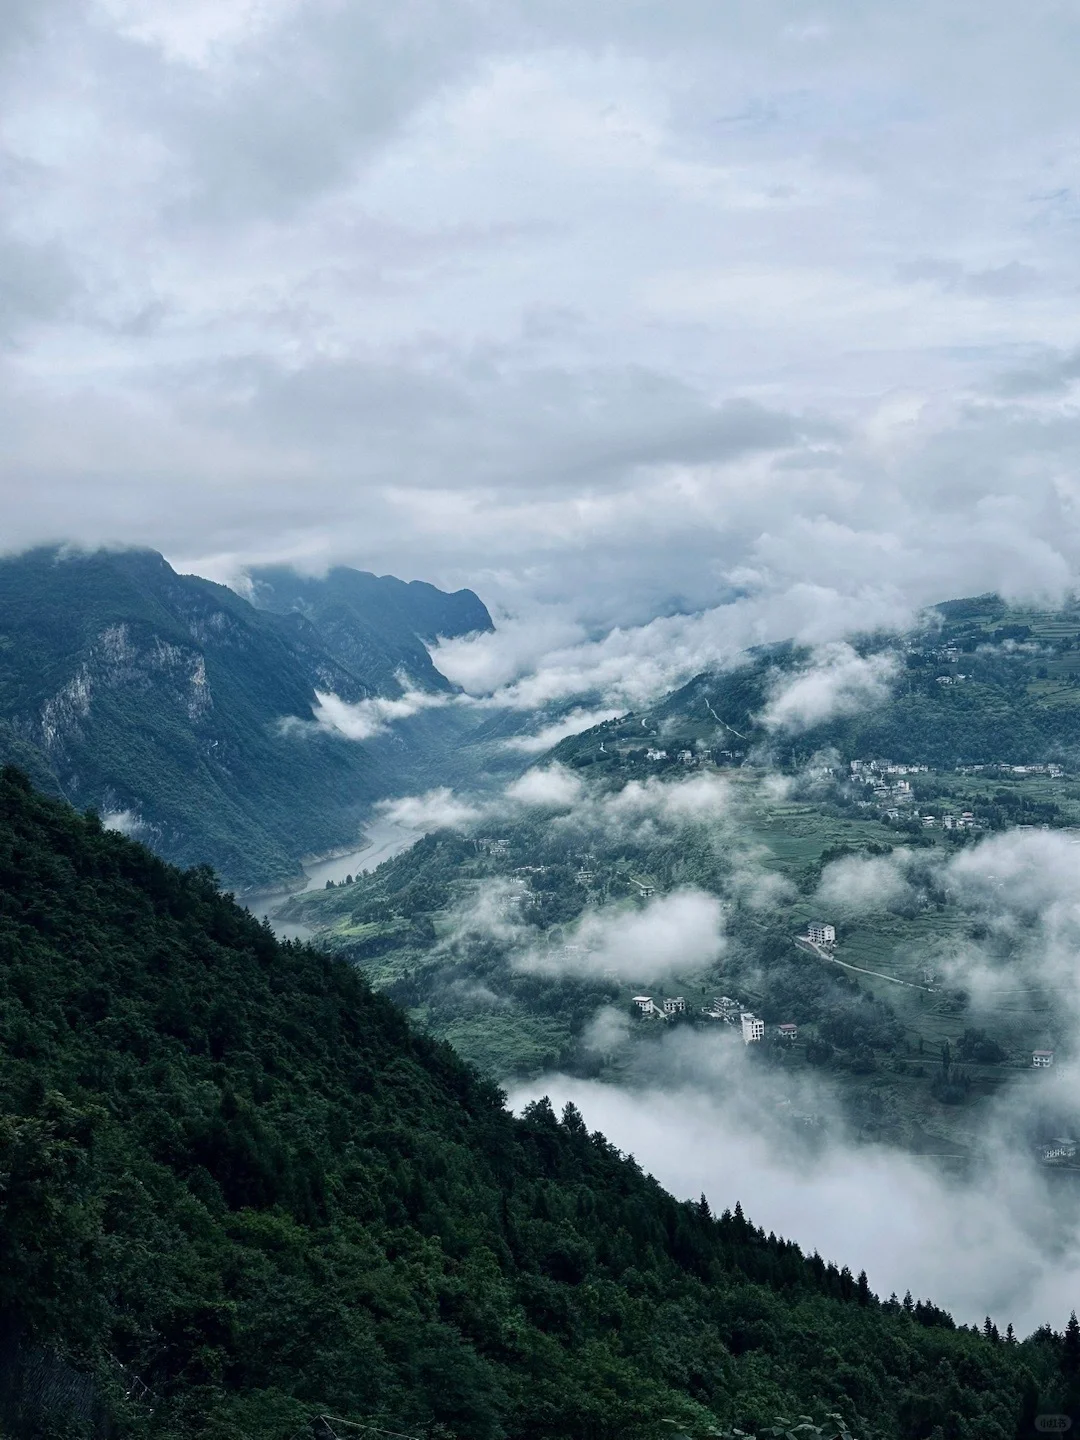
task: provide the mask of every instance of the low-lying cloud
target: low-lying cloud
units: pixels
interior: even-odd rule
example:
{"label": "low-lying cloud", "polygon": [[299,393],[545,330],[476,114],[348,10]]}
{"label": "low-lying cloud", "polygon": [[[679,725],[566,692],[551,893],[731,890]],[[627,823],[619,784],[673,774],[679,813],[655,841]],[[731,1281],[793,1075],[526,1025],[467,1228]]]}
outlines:
{"label": "low-lying cloud", "polygon": [[475,823],[483,817],[484,811],[479,806],[459,797],[448,787],[439,787],[422,794],[380,801],[376,806],[376,811],[386,819],[407,829],[422,833],[445,828],[458,829]]}
{"label": "low-lying cloud", "polygon": [[581,779],[561,764],[554,763],[544,768],[532,768],[505,788],[505,797],[511,804],[532,808],[552,810],[567,810],[573,807],[583,793],[584,785]]}
{"label": "low-lying cloud", "polygon": [[579,697],[602,701],[607,709],[639,709],[700,672],[736,664],[748,646],[788,638],[819,647],[815,673],[789,703],[779,694],[778,723],[798,722],[816,709],[824,715],[879,699],[890,676],[890,663],[882,656],[863,661],[838,635],[876,627],[900,627],[912,621],[912,609],[893,591],[864,589],[856,596],[844,596],[822,586],[797,583],[781,593],[757,593],[689,614],[664,615],[638,625],[617,626],[595,637],[573,623],[558,606],[555,616],[535,608],[517,617],[500,616],[496,632],[440,642],[431,647],[433,661],[446,676],[476,698],[510,709],[536,710]]}
{"label": "low-lying cloud", "polygon": [[608,977],[647,985],[673,974],[703,969],[715,961],[724,950],[723,909],[716,897],[700,890],[689,888],[651,899],[643,908],[631,904],[587,910],[566,933],[565,944],[538,946],[514,959],[515,968],[551,975],[567,975],[579,978]]}
{"label": "low-lying cloud", "polygon": [[866,914],[886,909],[911,895],[911,884],[906,870],[912,854],[902,847],[887,856],[845,856],[825,866],[818,890],[818,899],[824,906],[836,908],[845,913]]}
{"label": "low-lying cloud", "polygon": [[451,698],[444,694],[412,690],[397,698],[375,697],[358,702],[348,702],[331,692],[316,691],[316,704],[313,708],[314,721],[318,728],[357,742],[369,740],[385,732],[396,722],[408,719],[426,709],[437,708],[450,703]]}
{"label": "low-lying cloud", "polygon": [[990,1016],[1006,990],[1035,989],[1054,996],[1056,1020],[1076,1029],[1080,1019],[1080,849],[1076,836],[1059,831],[1014,829],[988,836],[950,856],[939,850],[912,850],[902,846],[883,856],[844,856],[824,868],[817,899],[842,917],[856,918],[895,908],[913,914],[935,903],[951,904],[966,918],[966,927],[939,940],[922,956],[946,981],[970,991],[972,1002]]}
{"label": "low-lying cloud", "polygon": [[590,710],[576,707],[569,713],[532,734],[512,737],[503,742],[506,749],[525,754],[538,754],[547,751],[564,739],[582,732],[611,719],[617,718],[621,711],[609,709]]}
{"label": "low-lying cloud", "polygon": [[815,652],[811,666],[792,677],[785,674],[778,675],[773,694],[760,719],[768,730],[797,733],[837,717],[855,714],[884,702],[889,697],[891,684],[898,670],[898,658],[889,651],[861,657],[846,641],[822,646]]}
{"label": "low-lying cloud", "polygon": [[[978,1323],[989,1312],[1003,1329],[1010,1320],[1022,1334],[1045,1322],[1062,1327],[1080,1289],[1080,1241],[1074,1217],[1063,1216],[1056,1197],[1033,1167],[1004,1151],[993,1152],[971,1182],[952,1181],[927,1162],[884,1146],[856,1145],[845,1136],[826,1096],[811,1090],[786,1103],[767,1082],[723,1062],[722,1046],[705,1049],[709,1037],[667,1037],[664,1045],[679,1045],[683,1072],[697,1071],[704,1080],[672,1086],[616,1086],[555,1074],[510,1090],[515,1109],[545,1093],[557,1108],[573,1100],[591,1128],[602,1132],[677,1196],[694,1199],[705,1192],[715,1212],[740,1202],[752,1221],[857,1272],[866,1269],[872,1287],[884,1296],[910,1290],[952,1310],[959,1320]],[[829,1139],[817,1149],[800,1146],[792,1128],[792,1110],[801,1105],[827,1117]],[[601,1039],[617,1043],[617,1033],[602,1021]]]}

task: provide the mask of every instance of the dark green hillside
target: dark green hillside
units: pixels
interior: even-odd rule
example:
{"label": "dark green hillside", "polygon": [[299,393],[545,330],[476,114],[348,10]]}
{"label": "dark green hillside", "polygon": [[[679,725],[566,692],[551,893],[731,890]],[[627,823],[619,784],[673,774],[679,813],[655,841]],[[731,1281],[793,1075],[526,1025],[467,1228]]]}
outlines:
{"label": "dark green hillside", "polygon": [[258,607],[281,614],[302,614],[316,626],[330,654],[354,672],[364,674],[389,693],[403,668],[415,684],[431,689],[450,689],[449,684],[435,667],[422,641],[494,629],[487,609],[470,589],[449,594],[421,581],[406,582],[345,567],[335,567],[323,578],[302,577],[288,567],[261,567],[250,572],[253,601]]}
{"label": "dark green hillside", "polygon": [[[131,815],[150,844],[178,863],[210,862],[235,885],[265,884],[297,873],[299,857],[353,840],[365,808],[375,798],[427,775],[428,763],[446,741],[435,716],[424,730],[393,748],[388,736],[360,745],[316,730],[311,723],[316,690],[331,691],[350,701],[402,691],[394,672],[409,668],[424,683],[446,687],[415,634],[428,628],[440,592],[382,581],[376,619],[365,634],[386,625],[376,653],[358,652],[347,665],[309,619],[297,612],[279,615],[258,610],[227,588],[175,573],[159,555],[146,551],[68,555],[41,549],[0,561],[0,754],[28,769],[41,784],[76,803]],[[475,626],[479,602],[444,595],[447,625]],[[291,733],[281,729],[290,718],[308,727]]]}
{"label": "dark green hillside", "polygon": [[736,669],[701,674],[645,712],[566,739],[552,753],[560,760],[615,771],[641,763],[647,746],[664,745],[672,762],[680,746],[706,747],[720,763],[738,763],[750,755],[784,765],[800,764],[817,751],[835,747],[845,758],[885,756],[899,762],[950,768],[960,764],[1023,764],[1058,759],[1080,765],[1080,604],[1051,612],[1008,609],[998,598],[990,596],[947,602],[935,608],[926,626],[909,634],[864,636],[854,644],[864,655],[888,650],[896,655],[897,670],[885,700],[793,734],[769,731],[761,722],[771,696],[815,662],[811,650],[788,643],[751,650]]}
{"label": "dark green hillside", "polygon": [[37,797],[17,772],[4,770],[0,782],[0,1373],[5,1433],[22,1437],[97,1435],[289,1440],[323,1412],[442,1440],[592,1440],[709,1433],[717,1421],[757,1426],[777,1413],[859,1409],[881,1436],[1012,1440],[1021,1408],[1055,1407],[1078,1362],[1080,1346],[1046,1332],[1020,1345],[957,1328],[934,1307],[879,1303],[860,1281],[733,1217],[675,1201],[569,1112],[561,1122],[542,1104],[520,1120],[446,1048],[414,1035],[397,1009],[368,990],[352,968],[303,948],[286,946],[216,891],[206,871],[180,872],[64,805]]}

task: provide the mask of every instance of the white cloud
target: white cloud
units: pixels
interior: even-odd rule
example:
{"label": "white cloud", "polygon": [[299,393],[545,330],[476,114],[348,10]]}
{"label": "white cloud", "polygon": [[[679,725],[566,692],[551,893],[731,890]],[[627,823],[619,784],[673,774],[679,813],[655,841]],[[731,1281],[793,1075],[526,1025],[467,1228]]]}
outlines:
{"label": "white cloud", "polygon": [[375,697],[358,702],[347,702],[333,693],[316,691],[317,702],[313,710],[316,725],[321,729],[333,732],[353,741],[366,741],[386,731],[394,722],[410,718],[424,709],[443,706],[452,700],[448,695],[411,690],[398,698]]}
{"label": "white cloud", "polygon": [[613,831],[658,822],[674,827],[689,823],[716,824],[731,817],[732,794],[731,785],[718,774],[703,772],[689,777],[666,780],[650,777],[643,781],[631,780],[617,789],[590,797],[591,806],[582,808],[582,821]]}
{"label": "white cloud", "polygon": [[1080,1277],[1080,1238],[1072,1221],[1062,1219],[1047,1188],[1034,1169],[1006,1153],[995,1155],[970,1183],[952,1182],[918,1158],[881,1147],[852,1144],[845,1136],[826,1096],[810,1091],[796,1098],[794,1108],[818,1109],[830,1122],[829,1138],[818,1156],[800,1149],[795,1161],[795,1140],[777,1122],[786,1112],[776,1108],[777,1093],[768,1087],[759,1098],[749,1093],[736,1061],[714,1045],[710,1054],[697,1045],[682,1057],[684,1069],[699,1076],[676,1085],[620,1087],[554,1075],[510,1091],[516,1109],[546,1093],[558,1110],[569,1099],[579,1107],[587,1124],[636,1157],[642,1167],[680,1198],[696,1199],[704,1191],[716,1213],[739,1202],[752,1221],[857,1272],[865,1267],[872,1287],[881,1294],[912,1292],[951,1309],[959,1321],[979,1323],[990,1312],[1002,1329],[1011,1320],[1022,1334],[1047,1321],[1060,1329],[1073,1306]]}
{"label": "white cloud", "polygon": [[621,712],[608,709],[600,710],[588,710],[576,706],[572,711],[531,735],[515,736],[503,742],[506,749],[526,754],[537,754],[545,752],[567,737],[578,734],[603,722],[617,717]]}
{"label": "white cloud", "polygon": [[112,830],[130,837],[137,837],[146,830],[145,824],[135,811],[128,809],[118,811],[107,811],[102,813],[101,820],[103,827],[108,830]]}
{"label": "white cloud", "polygon": [[581,1043],[585,1049],[601,1056],[609,1056],[621,1049],[629,1040],[631,1029],[631,1018],[627,1010],[614,1006],[604,1006],[599,1008],[581,1035]]}
{"label": "white cloud", "polygon": [[557,810],[569,810],[580,799],[584,788],[582,780],[564,766],[554,763],[544,768],[533,768],[506,787],[505,794],[512,803],[531,808]]}
{"label": "white cloud", "polygon": [[[406,12],[275,0],[100,0],[91,7],[8,1],[0,25],[0,159],[8,188],[0,213],[0,437],[2,531],[9,546],[62,537],[158,544],[175,560],[219,575],[258,560],[342,561],[474,587],[523,619],[515,638],[444,656],[469,691],[504,689],[525,707],[581,696],[583,705],[631,705],[745,642],[799,631],[821,640],[955,592],[1063,593],[1078,576],[1080,413],[1070,305],[1080,274],[1072,233],[1071,141],[1080,107],[1065,61],[1077,36],[1068,11],[1043,2],[1020,17],[999,2],[974,37],[950,8],[919,3],[900,34],[884,9],[856,25],[830,0],[819,19],[793,22],[780,1],[711,8],[683,0],[647,16],[600,0],[536,12],[516,2],[492,10],[455,0]],[[712,610],[728,599],[731,613],[639,630],[652,616]],[[994,100],[1008,82],[1009,124]]]}
{"label": "white cloud", "polygon": [[481,936],[511,946],[524,943],[530,933],[520,920],[520,904],[523,893],[506,878],[497,877],[484,880],[464,894],[447,917],[443,944],[453,944],[472,936]]}
{"label": "white cloud", "polygon": [[[758,593],[695,613],[662,616],[634,626],[617,626],[599,638],[582,638],[579,631],[563,644],[561,627],[543,612],[510,621],[508,630],[442,643],[432,651],[436,665],[451,679],[488,703],[515,709],[536,709],[577,696],[602,697],[613,706],[636,709],[704,670],[736,663],[747,646],[788,637],[813,645],[845,631],[904,624],[912,619],[910,609],[893,590],[864,588],[851,598],[824,587],[796,584],[775,594]],[[836,662],[832,648],[822,647],[822,663]],[[857,689],[858,672],[851,672],[852,689]],[[561,637],[554,646],[547,645],[552,633]],[[760,575],[754,585],[762,590]]]}
{"label": "white cloud", "polygon": [[377,802],[376,810],[387,819],[410,830],[425,832],[442,828],[462,828],[480,820],[484,812],[479,806],[455,795],[449,787],[440,787],[422,794]]}
{"label": "white cloud", "polygon": [[724,949],[723,919],[720,901],[701,890],[685,889],[654,898],[644,906],[611,906],[586,911],[569,932],[563,947],[537,947],[514,959],[516,967],[546,974],[567,974],[583,977],[611,975],[633,983],[651,983],[672,974],[699,970],[712,963]]}
{"label": "white cloud", "polygon": [[911,891],[905,869],[910,853],[901,848],[886,856],[845,856],[827,865],[823,871],[817,899],[823,904],[858,914],[863,914],[886,909],[892,904],[910,895]]}
{"label": "white cloud", "polygon": [[820,647],[815,653],[811,667],[790,677],[785,671],[778,674],[773,694],[761,718],[764,725],[771,730],[801,731],[838,716],[850,715],[871,708],[887,699],[898,668],[897,657],[889,651],[862,657],[846,643],[838,642]]}

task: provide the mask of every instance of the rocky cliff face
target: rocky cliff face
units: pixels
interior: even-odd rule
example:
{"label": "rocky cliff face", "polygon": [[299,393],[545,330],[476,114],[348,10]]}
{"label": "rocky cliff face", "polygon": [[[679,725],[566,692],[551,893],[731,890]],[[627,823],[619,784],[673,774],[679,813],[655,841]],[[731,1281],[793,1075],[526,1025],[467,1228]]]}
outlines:
{"label": "rocky cliff face", "polygon": [[364,808],[395,785],[395,751],[388,744],[354,744],[313,724],[317,691],[353,703],[379,695],[398,697],[405,686],[443,691],[451,688],[432,664],[421,635],[462,631],[491,620],[477,599],[447,596],[422,586],[422,595],[398,581],[336,571],[330,594],[319,589],[327,582],[276,580],[276,609],[260,609],[225,587],[174,572],[159,554],[142,551],[75,555],[41,549],[0,561],[0,752],[78,805],[116,812],[171,860],[211,863],[235,885],[269,883],[297,873],[299,856],[352,840]]}

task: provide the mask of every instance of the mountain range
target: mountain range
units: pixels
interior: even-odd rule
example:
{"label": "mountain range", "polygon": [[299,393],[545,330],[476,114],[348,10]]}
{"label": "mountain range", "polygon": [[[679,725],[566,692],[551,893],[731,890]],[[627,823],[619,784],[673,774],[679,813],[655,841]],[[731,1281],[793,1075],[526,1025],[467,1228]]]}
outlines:
{"label": "mountain range", "polygon": [[415,690],[447,695],[454,689],[433,664],[424,642],[493,628],[485,607],[470,590],[447,594],[427,585],[340,568],[315,581],[275,567],[251,575],[251,600],[199,577],[178,574],[156,552],[36,550],[0,560],[0,756],[18,762],[45,790],[101,812],[145,839],[161,854],[182,864],[208,863],[237,888],[272,885],[297,876],[301,857],[355,841],[361,818],[375,798],[425,779],[432,756],[447,753],[447,734],[461,717],[448,706],[424,726],[357,744],[316,721],[320,694],[331,694],[349,705]]}

